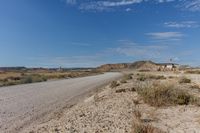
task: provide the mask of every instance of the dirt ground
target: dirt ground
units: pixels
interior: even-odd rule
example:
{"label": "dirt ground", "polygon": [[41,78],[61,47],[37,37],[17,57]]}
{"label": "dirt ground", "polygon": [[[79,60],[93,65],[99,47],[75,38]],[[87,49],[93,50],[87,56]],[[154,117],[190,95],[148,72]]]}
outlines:
{"label": "dirt ground", "polygon": [[[134,122],[136,118],[135,113],[137,111],[139,111],[141,115],[141,120],[144,125],[149,125],[153,128],[158,129],[163,132],[170,133],[200,133],[200,107],[196,105],[184,105],[161,107],[154,107],[149,105],[145,103],[134,89],[133,89],[138,82],[136,78],[137,72],[129,72],[127,73],[133,73],[133,79],[129,79],[126,83],[121,83],[118,80],[119,86],[111,88],[109,84],[106,87],[100,88],[98,92],[91,96],[87,98],[83,101],[72,107],[64,110],[57,118],[25,130],[24,132],[39,133],[47,133],[51,132],[62,133],[136,133],[134,130]],[[195,75],[189,74],[185,76],[192,79],[192,83],[182,85],[183,89],[188,91],[189,93],[199,97],[200,95],[200,89],[197,87],[200,83],[199,79],[200,75]],[[154,74],[159,75],[163,75],[167,78],[164,80],[168,80],[171,82],[176,82],[177,78],[183,76],[183,73],[176,74],[169,72],[159,72]],[[153,130],[149,133],[158,133],[158,130]]]}
{"label": "dirt ground", "polygon": [[0,132],[5,133],[10,133],[21,132],[22,129],[30,125],[36,125],[39,123],[47,121],[53,117],[58,115],[62,109],[69,105],[77,103],[81,99],[85,97],[84,95],[90,92],[96,91],[96,89],[107,84],[113,80],[120,78],[123,75],[120,73],[107,73],[99,75],[79,78],[61,80],[53,81],[38,83],[22,85],[13,86],[5,87],[0,88],[1,92],[0,93]]}

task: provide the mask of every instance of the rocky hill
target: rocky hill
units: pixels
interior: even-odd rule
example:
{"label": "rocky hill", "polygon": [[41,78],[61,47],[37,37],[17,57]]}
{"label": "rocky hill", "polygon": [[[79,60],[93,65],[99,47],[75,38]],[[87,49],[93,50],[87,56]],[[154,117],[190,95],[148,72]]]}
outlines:
{"label": "rocky hill", "polygon": [[108,71],[113,70],[124,69],[129,68],[130,64],[128,63],[120,63],[118,64],[106,64],[101,66],[96,69],[99,71]]}
{"label": "rocky hill", "polygon": [[154,70],[158,70],[159,66],[159,65],[151,61],[139,61],[135,62],[131,64],[130,64],[129,68],[131,69],[146,70],[151,70],[149,71]]}
{"label": "rocky hill", "polygon": [[127,63],[111,64],[106,64],[101,66],[97,68],[97,70],[102,71],[118,70],[121,69],[129,69],[144,70],[158,70],[159,66],[159,65],[151,61],[136,61],[138,62],[131,63]]}

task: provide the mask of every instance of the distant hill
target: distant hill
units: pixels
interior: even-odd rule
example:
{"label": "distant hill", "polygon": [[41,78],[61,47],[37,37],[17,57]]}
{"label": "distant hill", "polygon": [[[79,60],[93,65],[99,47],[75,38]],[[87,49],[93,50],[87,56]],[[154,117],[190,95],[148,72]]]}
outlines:
{"label": "distant hill", "polygon": [[130,64],[128,63],[120,63],[116,64],[106,64],[96,68],[98,69],[96,70],[101,71],[107,71],[120,69],[124,69],[128,68]]}
{"label": "distant hill", "polygon": [[0,71],[13,71],[18,70],[16,71],[21,70],[26,70],[28,68],[24,67],[0,67]]}
{"label": "distant hill", "polygon": [[135,62],[131,64],[130,64],[129,68],[132,69],[148,70],[157,70],[159,68],[158,64],[155,63],[151,61],[139,61]]}
{"label": "distant hill", "polygon": [[101,66],[97,68],[97,70],[102,71],[118,70],[119,69],[130,69],[145,70],[158,70],[159,66],[159,65],[151,61],[136,61],[138,62],[130,63],[126,63],[110,64],[106,64]]}

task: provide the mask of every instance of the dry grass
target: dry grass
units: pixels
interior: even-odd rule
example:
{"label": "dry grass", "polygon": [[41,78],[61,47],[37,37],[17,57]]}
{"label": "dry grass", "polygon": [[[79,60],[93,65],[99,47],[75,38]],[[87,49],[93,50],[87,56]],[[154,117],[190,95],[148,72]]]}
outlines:
{"label": "dry grass", "polygon": [[189,70],[184,73],[191,74],[200,74],[200,70]]}
{"label": "dry grass", "polygon": [[20,77],[21,75],[21,73],[17,72],[1,72],[0,75],[0,80],[2,80],[6,79],[10,77]]}
{"label": "dry grass", "polygon": [[166,77],[162,75],[152,75],[148,74],[150,75],[145,74],[142,74],[138,75],[138,76],[137,80],[140,81],[146,81],[147,79],[151,80],[149,79],[154,80],[161,80],[166,79]]}
{"label": "dry grass", "polygon": [[120,85],[119,84],[117,81],[112,81],[110,85],[111,88],[114,88]]}
{"label": "dry grass", "polygon": [[22,84],[31,83],[40,82],[47,81],[47,77],[42,75],[34,74],[32,75],[28,75],[21,78],[20,81]]}
{"label": "dry grass", "polygon": [[119,82],[122,83],[127,83],[127,80],[123,79]]}
{"label": "dry grass", "polygon": [[146,69],[143,69],[139,70],[139,72],[149,72],[151,71]]}
{"label": "dry grass", "polygon": [[157,128],[156,128],[149,124],[143,122],[141,118],[142,116],[141,112],[139,110],[135,110],[133,113],[134,117],[134,121],[132,129],[132,133],[164,133],[164,132]]}
{"label": "dry grass", "polygon": [[134,74],[128,74],[124,75],[124,76],[120,82],[121,83],[127,83],[127,80],[129,80],[133,79],[132,75]]}
{"label": "dry grass", "polygon": [[126,89],[120,89],[116,90],[116,93],[119,93],[126,92]]}
{"label": "dry grass", "polygon": [[64,72],[50,71],[29,70],[30,71],[26,70],[28,71],[9,71],[1,72],[0,75],[0,87],[5,86],[15,85],[22,84],[33,83],[37,82],[41,82],[53,79],[62,79],[69,78],[82,77],[92,75],[96,75],[98,72],[79,71],[68,71]]}
{"label": "dry grass", "polygon": [[191,83],[191,79],[190,79],[186,77],[182,77],[179,79],[179,83],[182,83],[180,84],[185,83]]}
{"label": "dry grass", "polygon": [[172,79],[178,78],[175,76],[170,76],[167,78]]}
{"label": "dry grass", "polygon": [[135,119],[136,119],[137,122],[141,122],[141,119],[142,115],[140,111],[138,110],[134,110],[133,114]]}
{"label": "dry grass", "polygon": [[128,80],[132,79],[132,74],[128,74],[124,76],[123,79]]}
{"label": "dry grass", "polygon": [[139,81],[143,81],[147,80],[147,76],[143,74],[138,74],[137,80]]}
{"label": "dry grass", "polygon": [[147,125],[140,123],[136,124],[134,124],[133,128],[133,132],[131,133],[166,133],[160,130],[159,129],[147,124]]}
{"label": "dry grass", "polygon": [[159,80],[166,79],[166,77],[162,75],[148,75],[148,78],[151,79]]}
{"label": "dry grass", "polygon": [[193,89],[199,89],[200,91],[200,86],[197,84],[192,84],[191,87]]}
{"label": "dry grass", "polygon": [[164,83],[158,83],[154,84],[148,84],[144,86],[138,86],[138,88],[136,89],[139,94],[143,99],[144,101],[152,106],[161,106],[178,105],[188,105],[189,103],[193,103],[196,101],[194,97],[188,93],[184,91],[177,88],[174,84]]}

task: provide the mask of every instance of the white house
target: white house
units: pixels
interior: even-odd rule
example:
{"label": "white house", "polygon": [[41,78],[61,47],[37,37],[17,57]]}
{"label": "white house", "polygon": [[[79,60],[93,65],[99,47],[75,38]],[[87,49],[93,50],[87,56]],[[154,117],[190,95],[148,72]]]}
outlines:
{"label": "white house", "polygon": [[162,63],[157,65],[161,66],[159,68],[159,70],[164,71],[173,71],[178,69],[179,67],[179,65],[174,63]]}

